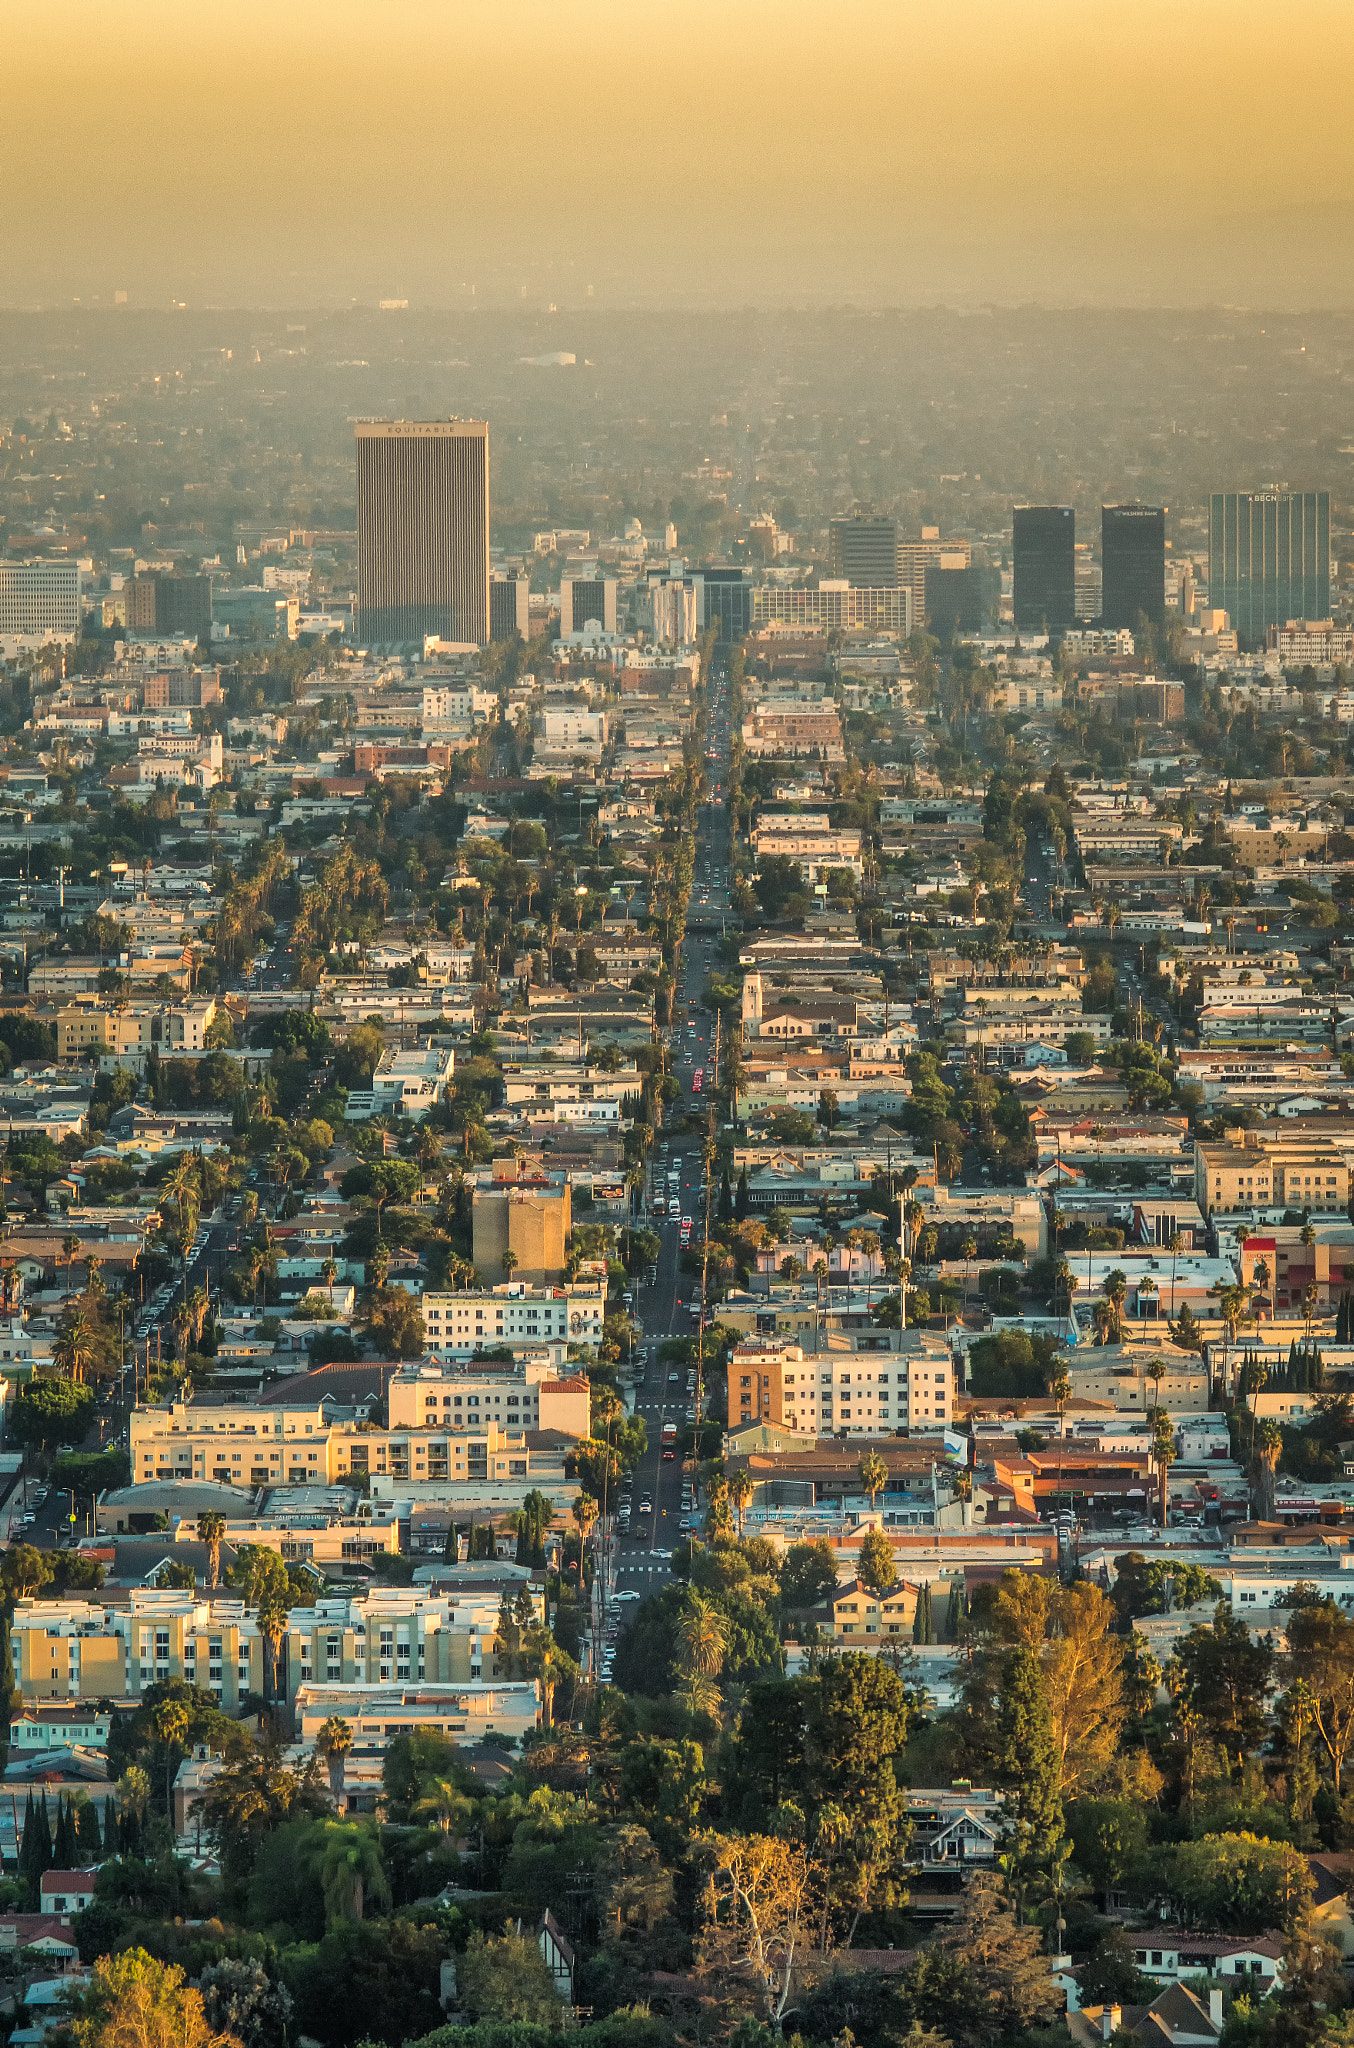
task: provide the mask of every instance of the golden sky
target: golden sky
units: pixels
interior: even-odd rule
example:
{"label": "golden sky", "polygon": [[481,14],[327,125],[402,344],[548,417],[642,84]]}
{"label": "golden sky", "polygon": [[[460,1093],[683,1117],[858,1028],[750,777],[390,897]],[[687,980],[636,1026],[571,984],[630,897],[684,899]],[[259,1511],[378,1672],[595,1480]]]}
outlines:
{"label": "golden sky", "polygon": [[473,285],[487,297],[578,298],[590,282],[604,301],[855,295],[889,302],[929,296],[1009,297],[1027,277],[1031,296],[1135,293],[1157,272],[1164,296],[1235,297],[1270,249],[1319,302],[1348,295],[1323,259],[1330,237],[1348,241],[1347,89],[1354,72],[1354,7],[1326,0],[706,0],[45,0],[41,0],[5,0],[8,75],[34,82],[34,99],[11,93],[0,139],[7,218],[2,294],[9,302],[114,288],[160,303],[175,292],[226,299],[404,296],[454,305]]}

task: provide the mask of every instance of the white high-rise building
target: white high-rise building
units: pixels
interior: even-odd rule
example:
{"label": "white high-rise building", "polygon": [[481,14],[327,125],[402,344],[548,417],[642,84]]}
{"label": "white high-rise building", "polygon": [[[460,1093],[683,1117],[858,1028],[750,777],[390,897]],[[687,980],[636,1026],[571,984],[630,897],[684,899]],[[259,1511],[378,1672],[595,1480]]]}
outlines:
{"label": "white high-rise building", "polygon": [[25,563],[0,563],[0,645],[7,655],[25,647],[79,639],[82,624],[80,567],[76,562],[37,561]]}

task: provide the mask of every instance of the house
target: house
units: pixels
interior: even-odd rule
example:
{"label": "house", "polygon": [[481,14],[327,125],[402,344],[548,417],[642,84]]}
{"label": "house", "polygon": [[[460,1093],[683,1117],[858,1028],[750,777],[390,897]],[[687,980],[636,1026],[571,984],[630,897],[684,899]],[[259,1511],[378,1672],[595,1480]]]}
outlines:
{"label": "house", "polygon": [[43,1873],[40,1882],[40,1907],[43,1914],[56,1916],[66,1925],[71,1915],[82,1910],[92,1902],[95,1895],[97,1876],[96,1870],[77,1870],[53,1868]]}
{"label": "house", "polygon": [[78,1944],[68,1926],[55,1916],[47,1914],[6,1914],[0,1917],[0,1953],[22,1949],[32,1949],[42,1954],[64,1971],[79,1963]]}
{"label": "house", "polygon": [[890,1636],[910,1639],[919,1589],[900,1580],[883,1595],[867,1587],[858,1578],[838,1587],[831,1601],[834,1636],[839,1640],[873,1636]]}
{"label": "house", "polygon": [[1348,1888],[1354,1881],[1354,1857],[1347,1853],[1309,1855],[1307,1860],[1315,1886],[1309,1918],[1314,1933],[1328,1942],[1345,1958],[1354,1957],[1354,1916],[1351,1912]]}
{"label": "house", "polygon": [[575,1964],[575,1953],[571,1944],[551,1912],[547,1908],[543,1915],[538,1937],[538,1943],[561,2003],[572,2008]]}
{"label": "house", "polygon": [[995,1867],[1002,1829],[1002,1794],[990,1788],[975,1788],[962,1781],[946,1789],[912,1789],[905,1793],[907,1816],[913,1828],[912,1858],[929,1873],[945,1869],[961,1871]]}
{"label": "house", "polygon": [[1281,1933],[1272,1932],[1257,1936],[1200,1935],[1187,1930],[1164,1927],[1133,1935],[1136,1968],[1156,1982],[1169,1983],[1197,1973],[1254,1978],[1262,1994],[1273,1988],[1281,1972],[1284,1938]]}
{"label": "house", "polygon": [[1071,1972],[1055,1974],[1068,1993],[1067,2027],[1077,2048],[1090,2048],[1119,2034],[1132,2033],[1143,2048],[1215,2048],[1223,2028],[1223,1994],[1219,1988],[1209,1990],[1207,2006],[1183,1985],[1170,1985],[1151,2005],[1143,2007],[1108,2004],[1081,2008],[1076,2002],[1076,1978]]}

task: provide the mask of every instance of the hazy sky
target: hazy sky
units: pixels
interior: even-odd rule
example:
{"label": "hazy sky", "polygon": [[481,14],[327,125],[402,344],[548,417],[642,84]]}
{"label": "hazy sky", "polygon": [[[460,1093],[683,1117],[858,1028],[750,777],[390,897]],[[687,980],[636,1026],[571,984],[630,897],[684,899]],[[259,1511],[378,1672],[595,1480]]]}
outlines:
{"label": "hazy sky", "polygon": [[13,92],[0,140],[6,204],[0,298],[12,305],[127,292],[132,303],[330,303],[395,295],[434,305],[484,301],[635,303],[1000,300],[1344,304],[1354,299],[1354,170],[1345,147],[1347,83],[1354,72],[1354,10],[1346,0],[692,0],[41,0],[8,0],[4,37]]}

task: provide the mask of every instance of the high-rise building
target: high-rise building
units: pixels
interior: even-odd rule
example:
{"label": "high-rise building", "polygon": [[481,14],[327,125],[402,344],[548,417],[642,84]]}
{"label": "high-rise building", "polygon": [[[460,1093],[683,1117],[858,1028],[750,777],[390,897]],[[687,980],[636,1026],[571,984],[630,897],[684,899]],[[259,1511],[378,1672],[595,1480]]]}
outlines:
{"label": "high-rise building", "polygon": [[1034,632],[1055,631],[1072,626],[1075,621],[1075,516],[1073,508],[1061,506],[1024,506],[1013,509],[1013,602],[1015,628]]}
{"label": "high-rise building", "polygon": [[530,638],[529,613],[529,578],[496,574],[491,580],[489,588],[490,620],[490,640],[496,642],[510,640],[519,633],[524,641]]}
{"label": "high-rise building", "polygon": [[995,607],[988,590],[992,573],[957,556],[952,560],[942,553],[924,567],[924,617],[936,635],[943,638],[952,633],[982,633],[989,629]]}
{"label": "high-rise building", "polygon": [[1227,611],[1234,630],[1246,641],[1261,642],[1271,625],[1281,625],[1290,619],[1322,619],[1330,615],[1330,495],[1322,491],[1303,493],[1214,493],[1209,506],[1209,606]]}
{"label": "high-rise building", "polygon": [[714,626],[717,642],[726,643],[742,637],[752,628],[752,582],[742,569],[730,567],[706,567],[696,572],[694,578],[697,600],[697,632]]}
{"label": "high-rise building", "polygon": [[212,619],[212,579],[208,576],[182,576],[147,570],[136,575],[124,585],[127,631],[167,637],[186,637],[206,641],[210,640]]}
{"label": "high-rise building", "polygon": [[897,583],[910,587],[912,594],[912,615],[916,622],[929,616],[926,579],[929,571],[938,564],[948,570],[964,570],[972,565],[971,545],[966,541],[941,541],[938,527],[923,526],[920,540],[900,540],[897,549]]}
{"label": "high-rise building", "polygon": [[1153,626],[1165,624],[1165,508],[1138,504],[1102,505],[1102,622],[1107,629],[1136,629],[1140,614]]}
{"label": "high-rise building", "polygon": [[583,632],[590,622],[611,633],[617,631],[617,580],[592,575],[585,578],[561,579],[561,608],[560,631],[562,636]]}
{"label": "high-rise building", "polygon": [[358,638],[369,645],[421,643],[428,635],[453,644],[483,646],[489,639],[489,456],[487,423],[454,421],[430,422],[360,422],[357,427]]}
{"label": "high-rise building", "polygon": [[37,561],[25,563],[0,563],[0,641],[60,642],[79,638],[81,630],[81,572],[77,562]]}
{"label": "high-rise building", "polygon": [[829,574],[832,579],[844,579],[853,587],[879,588],[896,586],[898,579],[898,542],[896,521],[890,518],[858,516],[830,521],[829,529]]}

